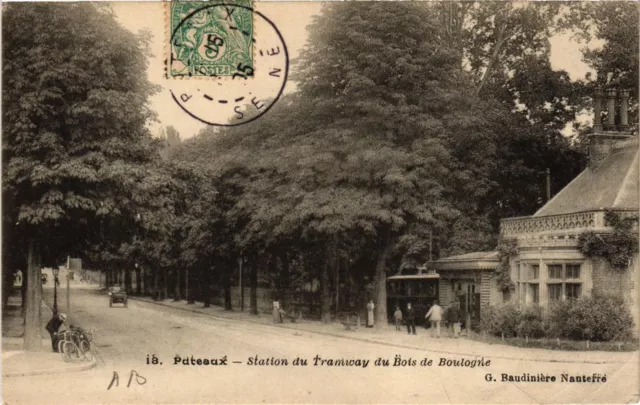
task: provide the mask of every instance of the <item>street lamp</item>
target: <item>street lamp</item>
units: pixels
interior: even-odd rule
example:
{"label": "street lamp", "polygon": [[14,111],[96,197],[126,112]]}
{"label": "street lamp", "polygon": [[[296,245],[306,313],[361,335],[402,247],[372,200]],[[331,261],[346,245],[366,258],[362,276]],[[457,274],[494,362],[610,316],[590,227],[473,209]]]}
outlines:
{"label": "street lamp", "polygon": [[54,297],[53,310],[53,314],[55,317],[58,313],[57,298],[57,291],[58,277],[60,269],[56,267],[55,266],[52,270],[52,271],[54,278]]}

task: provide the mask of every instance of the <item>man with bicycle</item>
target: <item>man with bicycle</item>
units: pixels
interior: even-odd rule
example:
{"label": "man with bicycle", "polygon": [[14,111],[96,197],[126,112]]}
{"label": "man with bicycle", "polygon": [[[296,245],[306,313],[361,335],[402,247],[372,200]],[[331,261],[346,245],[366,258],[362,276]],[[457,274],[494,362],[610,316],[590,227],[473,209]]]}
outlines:
{"label": "man with bicycle", "polygon": [[62,327],[66,328],[65,322],[67,318],[66,314],[62,313],[53,316],[46,326],[46,329],[49,333],[51,337],[53,351],[58,353],[58,345],[60,328]]}

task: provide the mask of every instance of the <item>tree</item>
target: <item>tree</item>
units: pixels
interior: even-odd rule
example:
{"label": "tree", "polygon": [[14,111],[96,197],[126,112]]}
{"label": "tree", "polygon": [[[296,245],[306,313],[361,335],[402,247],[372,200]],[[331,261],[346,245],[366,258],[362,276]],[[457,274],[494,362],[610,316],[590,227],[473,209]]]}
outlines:
{"label": "tree", "polygon": [[576,18],[573,24],[566,24],[567,7],[560,3],[537,3],[519,4],[503,2],[468,3],[431,3],[445,29],[448,44],[457,51],[461,68],[471,73],[478,94],[485,99],[493,99],[504,107],[503,113],[492,116],[495,131],[499,136],[495,170],[492,175],[493,186],[478,210],[487,214],[490,227],[496,234],[500,218],[532,214],[546,201],[544,190],[546,168],[551,169],[553,193],[558,191],[579,173],[586,161],[583,149],[564,135],[563,130],[574,121],[578,112],[582,111],[590,94],[580,82],[572,82],[566,72],[553,70],[550,63],[551,37],[576,26]]}
{"label": "tree", "polygon": [[161,156],[166,159],[170,157],[181,143],[182,141],[179,132],[172,126],[170,125],[165,128],[167,129],[162,128],[160,132],[160,137],[163,141],[164,148],[161,152]]}
{"label": "tree", "polygon": [[25,327],[25,347],[28,351],[41,349],[39,269],[41,265],[57,265],[65,255],[80,253],[89,245],[106,219],[121,217],[133,218],[138,203],[130,197],[130,186],[140,171],[141,165],[153,158],[156,147],[144,125],[152,116],[146,100],[156,90],[147,79],[148,35],[134,35],[120,26],[107,6],[88,4],[13,4],[3,7],[3,201],[12,201],[13,208],[9,213],[12,238],[24,241],[25,262],[28,266],[27,323]]}
{"label": "tree", "polygon": [[[391,251],[401,236],[415,225],[444,228],[447,221],[459,214],[450,196],[462,194],[482,196],[486,191],[487,178],[484,174],[493,152],[493,135],[483,117],[486,104],[470,95],[471,80],[456,66],[456,55],[439,41],[440,31],[429,10],[421,5],[410,3],[380,3],[354,4],[329,4],[309,28],[311,41],[300,57],[296,109],[303,112],[284,134],[263,135],[263,143],[272,147],[261,151],[259,171],[264,174],[256,184],[257,214],[252,219],[261,218],[274,238],[297,234],[322,248],[329,259],[336,239],[361,238],[367,247],[366,251],[374,254],[377,317],[382,322],[386,317],[386,277]],[[321,280],[327,281],[327,269],[323,268]]]}

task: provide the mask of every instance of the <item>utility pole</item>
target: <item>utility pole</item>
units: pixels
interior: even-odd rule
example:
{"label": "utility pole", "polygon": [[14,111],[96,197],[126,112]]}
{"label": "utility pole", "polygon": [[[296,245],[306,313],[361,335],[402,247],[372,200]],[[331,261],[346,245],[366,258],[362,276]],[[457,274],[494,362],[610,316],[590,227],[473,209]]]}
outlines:
{"label": "utility pole", "polygon": [[189,301],[189,267],[186,268],[185,287],[185,298],[187,302],[188,305]]}

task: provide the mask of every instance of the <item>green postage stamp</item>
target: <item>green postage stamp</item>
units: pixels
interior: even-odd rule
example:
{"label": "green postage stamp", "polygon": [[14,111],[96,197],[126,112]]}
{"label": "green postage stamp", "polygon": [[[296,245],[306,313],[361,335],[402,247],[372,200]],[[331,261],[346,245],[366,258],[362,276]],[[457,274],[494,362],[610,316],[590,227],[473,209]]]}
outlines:
{"label": "green postage stamp", "polygon": [[167,32],[169,43],[166,74],[168,78],[212,78],[229,77],[234,78],[238,76],[245,78],[253,75],[253,45],[254,41],[253,20],[253,6],[251,0],[233,0],[217,1],[172,1],[167,3]]}

